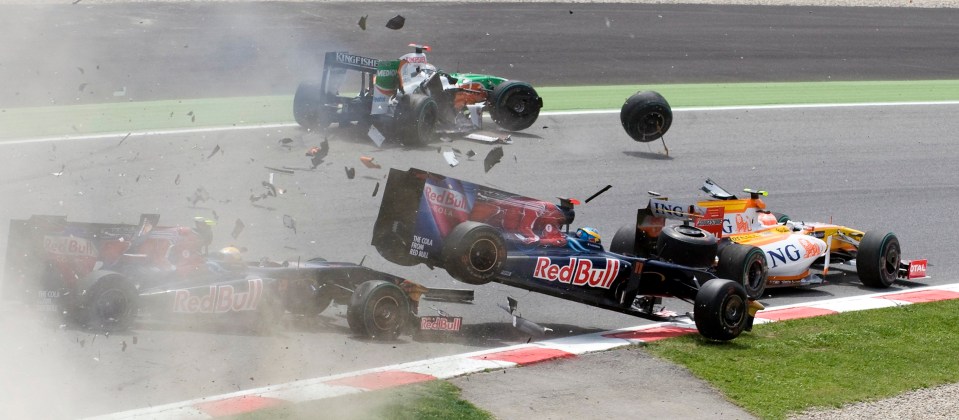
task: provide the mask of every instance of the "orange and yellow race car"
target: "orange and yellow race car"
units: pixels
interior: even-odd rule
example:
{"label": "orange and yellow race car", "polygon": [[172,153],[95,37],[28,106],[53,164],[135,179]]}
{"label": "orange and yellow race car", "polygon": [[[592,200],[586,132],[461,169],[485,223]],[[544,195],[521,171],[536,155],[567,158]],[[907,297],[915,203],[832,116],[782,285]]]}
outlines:
{"label": "orange and yellow race car", "polygon": [[768,196],[765,191],[743,190],[749,194],[749,198],[738,198],[708,179],[701,188],[713,198],[690,204],[678,203],[659,196],[652,197],[647,208],[640,210],[636,228],[642,238],[650,243],[656,243],[658,234],[668,219],[703,219],[706,214],[722,214],[722,225],[708,230],[721,238],[718,258],[723,259],[722,247],[724,243],[736,243],[758,247],[764,252],[768,270],[763,280],[744,285],[750,296],[759,297],[766,287],[804,286],[824,283],[830,269],[855,272],[866,287],[887,288],[896,280],[913,281],[926,278],[927,259],[902,259],[899,241],[894,233],[883,231],[864,231],[829,223],[813,223],[790,220],[786,215],[768,210],[761,197]]}

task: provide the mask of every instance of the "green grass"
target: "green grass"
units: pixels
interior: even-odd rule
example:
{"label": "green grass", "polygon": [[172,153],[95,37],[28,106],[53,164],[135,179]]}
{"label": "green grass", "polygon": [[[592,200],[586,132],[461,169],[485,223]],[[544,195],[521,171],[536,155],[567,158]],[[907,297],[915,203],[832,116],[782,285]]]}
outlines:
{"label": "green grass", "polygon": [[494,418],[490,414],[461,399],[459,389],[453,385],[443,381],[432,381],[420,384],[296,404],[291,404],[259,410],[252,413],[232,417],[237,420],[282,419],[326,419],[349,420],[488,420]]}
{"label": "green grass", "polygon": [[[638,90],[655,90],[661,93],[674,108],[716,106],[834,103],[945,101],[959,100],[959,80],[927,80],[922,81],[811,82],[805,83],[753,83],[540,87],[536,89],[544,99],[544,111],[595,110],[617,110],[629,95]],[[144,102],[126,102],[46,107],[0,109],[0,139],[24,138],[95,133],[122,133],[133,131],[292,122],[292,94],[276,96],[193,99]]]}
{"label": "green grass", "polygon": [[792,413],[815,407],[837,407],[854,402],[886,398],[906,391],[959,381],[959,364],[956,360],[959,349],[959,301],[946,301],[891,308],[861,311],[756,326],[753,331],[725,344],[708,342],[696,334],[652,343],[647,348],[651,353],[685,366],[695,375],[711,383],[735,403],[763,419],[781,419]]}

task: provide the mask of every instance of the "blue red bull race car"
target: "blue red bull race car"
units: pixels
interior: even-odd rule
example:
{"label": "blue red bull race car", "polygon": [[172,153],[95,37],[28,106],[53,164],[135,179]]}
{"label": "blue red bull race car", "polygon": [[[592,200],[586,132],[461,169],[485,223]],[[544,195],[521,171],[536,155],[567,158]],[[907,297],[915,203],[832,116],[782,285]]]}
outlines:
{"label": "blue red bull race car", "polygon": [[[665,296],[682,299],[695,304],[693,317],[698,331],[706,338],[729,341],[751,327],[752,317],[763,306],[746,295],[741,278],[731,280],[718,278],[723,271],[739,277],[757,267],[759,276],[766,273],[761,252],[757,258],[753,247],[733,245],[742,249],[722,267],[717,267],[715,241],[712,247],[664,249],[659,256],[639,257],[605,250],[595,234],[584,228],[570,234],[569,227],[575,216],[575,200],[562,199],[556,204],[416,169],[405,171],[391,169],[373,234],[372,245],[389,261],[403,265],[423,264],[443,268],[455,279],[476,285],[493,281],[610,310],[658,321],[678,320],[680,316],[656,307]],[[688,236],[713,236],[692,224],[681,227]],[[625,241],[621,235],[613,241],[614,250],[633,248],[616,244]]]}

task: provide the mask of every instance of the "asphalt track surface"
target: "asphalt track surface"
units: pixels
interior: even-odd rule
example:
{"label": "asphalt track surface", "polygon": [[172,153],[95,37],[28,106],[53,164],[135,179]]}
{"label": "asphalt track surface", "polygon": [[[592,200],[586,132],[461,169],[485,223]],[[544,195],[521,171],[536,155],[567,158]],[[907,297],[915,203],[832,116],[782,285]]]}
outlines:
{"label": "asphalt track surface", "polygon": [[[378,149],[348,130],[333,129],[324,135],[288,128],[93,140],[6,145],[0,176],[0,220],[24,218],[32,214],[68,214],[71,220],[132,223],[142,211],[162,213],[161,221],[187,223],[195,216],[220,216],[215,232],[218,244],[226,244],[235,218],[248,225],[235,244],[249,248],[248,257],[307,258],[314,256],[357,262],[437,286],[463,287],[438,270],[396,267],[382,259],[368,244],[380,197],[371,195],[389,167],[418,167],[536,197],[570,196],[583,198],[610,183],[612,190],[577,210],[577,224],[596,226],[608,241],[617,227],[629,222],[651,189],[677,198],[698,198],[701,181],[708,176],[730,189],[750,186],[772,192],[766,203],[800,220],[835,222],[862,229],[888,229],[897,232],[905,255],[930,259],[931,284],[955,283],[954,226],[948,222],[959,188],[959,148],[952,139],[959,128],[956,105],[885,106],[679,112],[667,139],[670,153],[665,157],[659,144],[634,144],[621,130],[616,113],[543,116],[532,129],[514,135],[502,162],[486,174],[479,159],[462,158],[459,167],[449,168],[434,147]],[[131,332],[105,337],[20,314],[18,308],[4,308],[1,325],[9,344],[3,347],[4,370],[3,408],[20,417],[73,417],[106,413],[289,381],[523,342],[530,338],[510,328],[506,313],[495,306],[509,296],[519,299],[524,316],[554,329],[555,337],[636,325],[643,321],[495,284],[477,288],[473,305],[434,305],[468,320],[464,336],[443,342],[417,342],[405,337],[390,343],[369,342],[349,335],[342,307],[333,307],[315,320],[290,319],[271,334],[255,334],[227,324],[175,324],[142,319]],[[146,100],[175,95],[229,96],[235,71],[199,66],[198,60],[159,58],[141,48],[137,59],[103,56],[102,70],[124,60],[141,61],[145,73],[129,77],[128,94],[147,88]],[[190,33],[191,21],[219,21],[231,10],[200,6],[143,5],[113,9],[113,18],[139,19],[155,7],[176,18],[153,20],[170,26],[154,32],[203,41],[209,32]],[[847,275],[817,289],[771,290],[763,301],[771,306],[874,292]],[[234,29],[265,35],[263,54],[279,53],[288,43],[268,44],[295,27],[305,38],[319,36],[310,25],[279,25],[250,18]],[[71,25],[79,35],[61,40],[96,39],[86,51],[123,51],[131,36],[112,36],[103,21]],[[955,77],[955,56],[930,51],[909,61],[929,64],[919,78]],[[247,199],[270,174],[265,166],[300,168],[291,176],[276,175],[276,183],[289,193],[252,204]],[[754,58],[749,65],[772,79],[822,80],[823,75],[769,70],[788,61],[788,51],[779,58]],[[758,15],[800,14],[785,8],[646,7],[650,10],[716,10],[717,16]],[[846,73],[868,79],[895,78],[887,70],[905,66],[898,50],[886,47],[877,59],[890,64]],[[543,57],[576,64],[585,50],[614,54],[619,47],[565,48],[556,47]],[[595,62],[545,84],[606,81]],[[60,77],[40,71],[54,97],[67,74],[93,72],[97,64],[92,61],[67,66]],[[311,171],[304,150],[320,141],[329,134],[332,149],[326,163]],[[271,83],[249,83],[249,94],[291,91],[299,76],[291,73]],[[543,40],[560,41],[573,25],[533,25],[544,20],[529,19],[525,31],[558,35]],[[901,16],[947,21],[952,11],[899,10],[899,21],[914,22]],[[358,8],[323,10],[322,19],[354,25]],[[295,9],[315,6],[288,4],[247,16],[317,15]],[[540,59],[515,60],[531,69],[516,76],[552,74]],[[491,146],[456,139],[450,146],[484,156]],[[480,70],[512,75],[500,60],[485,54]],[[429,19],[430,24],[456,26],[464,14],[445,4],[450,17]],[[481,60],[470,49],[471,36],[462,36],[456,60]],[[477,24],[493,34],[519,30],[498,19]],[[370,55],[393,56],[408,40],[380,44]],[[74,18],[60,22],[47,15],[50,26],[38,32],[51,39]],[[212,198],[192,208],[186,201],[201,186]],[[22,51],[23,61],[4,61],[0,70],[29,65],[34,56]],[[702,77],[722,66],[724,60],[703,58]],[[385,169],[367,169],[357,160],[360,155],[373,156]],[[490,43],[516,49],[515,37],[503,36]],[[297,219],[297,234],[283,227],[283,214]],[[411,19],[402,34],[417,38],[421,29]],[[885,10],[858,9],[855,14],[885,16]],[[658,41],[685,44],[679,32]],[[348,181],[342,167],[356,167],[358,177]],[[290,151],[277,143],[284,136],[295,140]],[[743,49],[764,36],[742,37]],[[330,45],[367,45],[350,38]],[[613,13],[599,5],[594,17]],[[10,23],[23,28],[29,15]],[[937,28],[930,20],[914,30]],[[233,39],[224,25],[219,39]],[[257,57],[258,65],[281,63]],[[670,303],[671,309],[685,311],[682,303]],[[217,144],[223,152],[206,158]],[[530,5],[527,10],[544,10],[550,6]],[[369,37],[388,37],[368,29]],[[693,30],[695,20],[680,26]]]}

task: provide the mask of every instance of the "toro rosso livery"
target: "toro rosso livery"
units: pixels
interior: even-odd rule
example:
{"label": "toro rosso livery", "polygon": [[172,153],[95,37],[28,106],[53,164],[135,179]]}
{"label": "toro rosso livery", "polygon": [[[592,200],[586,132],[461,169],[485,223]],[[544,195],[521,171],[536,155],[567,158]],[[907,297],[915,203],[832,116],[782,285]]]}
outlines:
{"label": "toro rosso livery", "polygon": [[[605,251],[596,232],[589,228],[578,229],[574,235],[567,230],[574,217],[574,200],[561,199],[559,205],[415,169],[404,171],[393,169],[390,173],[371,243],[387,260],[404,265],[425,264],[444,268],[454,278],[470,284],[482,284],[493,281],[607,309],[655,320],[673,320],[675,315],[653,307],[664,297],[677,297],[695,303],[695,322],[701,334],[711,339],[730,340],[751,326],[751,316],[762,306],[747,297],[738,281],[718,279],[713,258],[701,265],[685,265],[661,259],[630,256]],[[753,261],[740,259],[735,271],[743,272]]]}
{"label": "toro rosso livery", "polygon": [[[212,240],[212,230],[202,221],[194,227],[162,227],[157,225],[159,215],[142,215],[139,225],[72,222],[57,216],[40,216],[11,221],[4,289],[6,299],[18,299],[65,315],[71,320],[92,329],[115,330],[127,328],[139,312],[164,318],[180,316],[247,321],[254,328],[264,327],[286,311],[301,315],[317,315],[334,302],[348,305],[348,321],[352,330],[358,334],[378,338],[394,338],[414,321],[419,298],[424,295],[455,301],[472,300],[472,294],[467,291],[430,289],[399,277],[351,263],[326,261],[320,258],[303,261],[277,263],[266,259],[255,262],[244,262],[238,249],[231,247],[208,253],[204,250]],[[433,324],[454,320],[431,319]]]}
{"label": "toro rosso livery", "polygon": [[[425,52],[431,49],[427,46],[411,44],[415,51],[394,60],[382,60],[341,52],[326,52],[323,72],[318,82],[305,82],[300,84],[294,97],[294,117],[301,126],[308,128],[324,128],[332,123],[347,125],[355,122],[363,129],[373,127],[368,134],[379,146],[387,138],[397,139],[407,144],[418,144],[430,141],[437,130],[452,131],[465,131],[482,126],[482,111],[487,110],[495,123],[504,129],[514,131],[526,129],[535,122],[542,107],[542,100],[532,86],[527,83],[484,74],[443,72],[428,62]],[[353,97],[339,95],[348,70],[361,74],[357,96]]]}
{"label": "toro rosso livery", "polygon": [[760,248],[764,254],[768,265],[768,276],[765,283],[747,284],[747,292],[758,297],[766,287],[804,286],[823,283],[831,268],[854,271],[865,286],[880,288],[888,287],[896,280],[916,280],[926,278],[926,259],[901,259],[899,239],[892,232],[872,231],[866,232],[848,227],[831,224],[794,221],[784,214],[769,211],[761,197],[768,194],[763,191],[745,190],[750,198],[738,198],[707,179],[701,189],[713,198],[692,204],[670,201],[663,197],[651,198],[646,213],[641,216],[638,224],[639,236],[650,240],[654,239],[670,214],[655,214],[657,208],[685,209],[692,208],[702,211],[717,210],[723,214],[722,229],[716,232],[718,237],[727,238],[720,245],[727,243],[747,244]]}

